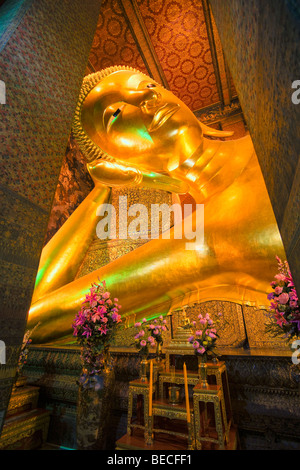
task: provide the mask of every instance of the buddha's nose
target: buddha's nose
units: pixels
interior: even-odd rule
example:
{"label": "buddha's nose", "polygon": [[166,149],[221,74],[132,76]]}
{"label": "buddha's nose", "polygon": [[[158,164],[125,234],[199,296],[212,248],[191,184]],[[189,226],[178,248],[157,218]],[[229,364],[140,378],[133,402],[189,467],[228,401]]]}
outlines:
{"label": "buddha's nose", "polygon": [[144,112],[149,112],[158,105],[161,101],[161,94],[157,91],[151,88],[145,88],[140,90],[128,91],[128,92],[126,101],[130,104],[140,107]]}
{"label": "buddha's nose", "polygon": [[140,103],[140,107],[144,112],[149,113],[160,104],[162,98],[160,93],[152,89],[147,91],[149,92],[148,93],[146,99],[145,99]]}

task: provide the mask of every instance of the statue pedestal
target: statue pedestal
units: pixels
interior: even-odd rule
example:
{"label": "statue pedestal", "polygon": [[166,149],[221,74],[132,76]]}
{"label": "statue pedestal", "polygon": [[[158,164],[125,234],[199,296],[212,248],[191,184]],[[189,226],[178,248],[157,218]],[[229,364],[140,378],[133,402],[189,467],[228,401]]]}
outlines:
{"label": "statue pedestal", "polygon": [[40,448],[47,440],[50,417],[50,412],[44,409],[37,408],[40,388],[38,387],[23,385],[13,389],[9,403],[0,440],[0,450],[32,450]]}

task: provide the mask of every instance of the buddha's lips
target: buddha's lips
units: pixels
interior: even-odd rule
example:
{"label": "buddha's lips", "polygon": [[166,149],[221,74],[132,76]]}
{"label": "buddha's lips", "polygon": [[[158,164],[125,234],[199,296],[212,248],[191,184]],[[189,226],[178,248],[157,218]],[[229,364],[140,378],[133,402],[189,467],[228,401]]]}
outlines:
{"label": "buddha's lips", "polygon": [[158,129],[180,108],[180,104],[175,104],[167,103],[156,111],[154,115],[151,123],[149,127],[148,128],[148,132],[152,132],[157,130]]}

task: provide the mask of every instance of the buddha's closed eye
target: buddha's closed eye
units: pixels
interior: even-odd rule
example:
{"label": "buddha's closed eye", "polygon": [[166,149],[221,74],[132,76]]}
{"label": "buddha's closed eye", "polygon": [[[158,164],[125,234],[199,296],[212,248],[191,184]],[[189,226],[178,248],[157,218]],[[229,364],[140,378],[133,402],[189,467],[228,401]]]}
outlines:
{"label": "buddha's closed eye", "polygon": [[111,126],[116,120],[121,113],[125,106],[125,103],[118,108],[117,109],[111,116],[108,122],[107,127],[107,131],[109,130]]}

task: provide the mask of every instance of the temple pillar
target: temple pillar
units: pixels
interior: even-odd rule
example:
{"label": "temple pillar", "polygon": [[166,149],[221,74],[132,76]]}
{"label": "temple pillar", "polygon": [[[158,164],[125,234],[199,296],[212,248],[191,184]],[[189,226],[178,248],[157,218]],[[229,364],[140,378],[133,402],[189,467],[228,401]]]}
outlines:
{"label": "temple pillar", "polygon": [[1,203],[0,226],[1,230],[0,241],[1,276],[0,281],[1,301],[0,324],[0,339],[6,354],[1,353],[0,378],[0,433],[2,427],[13,384],[20,348],[24,333],[40,257],[52,203],[68,138],[80,88],[85,71],[101,5],[101,0],[66,0],[62,2],[58,0],[7,0],[1,5],[0,42],[1,64],[0,68],[1,88],[0,111],[3,128],[1,134],[1,178],[0,183]]}
{"label": "temple pillar", "polygon": [[300,140],[299,129],[300,107],[292,97],[296,91],[292,86],[294,82],[300,79],[300,55],[299,51],[300,33],[300,14],[299,3],[292,0],[210,0],[213,13],[227,60],[254,145],[266,184],[295,283],[300,293],[300,220],[299,216],[300,152]]}

